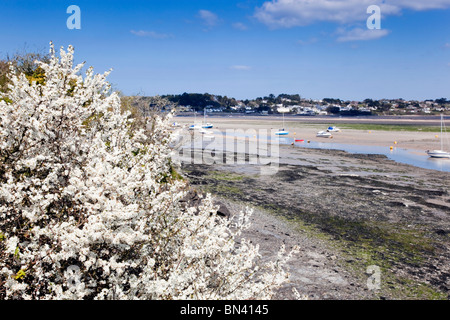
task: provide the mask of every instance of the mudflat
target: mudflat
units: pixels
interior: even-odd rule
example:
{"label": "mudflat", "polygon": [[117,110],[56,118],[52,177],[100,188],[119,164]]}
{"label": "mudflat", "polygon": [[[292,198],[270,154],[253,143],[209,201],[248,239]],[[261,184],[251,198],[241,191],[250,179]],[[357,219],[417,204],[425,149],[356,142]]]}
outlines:
{"label": "mudflat", "polygon": [[[269,259],[275,256],[281,243],[285,243],[288,249],[295,244],[301,247],[301,253],[289,262],[291,280],[280,290],[277,299],[294,299],[290,288],[295,287],[299,292],[313,299],[448,299],[450,292],[450,196],[449,191],[450,173],[420,168],[395,162],[381,155],[353,154],[337,150],[303,148],[298,146],[280,145],[278,163],[271,173],[267,173],[268,164],[254,164],[233,161],[233,152],[226,157],[230,161],[210,164],[194,163],[181,159],[180,171],[193,187],[222,200],[233,213],[242,210],[247,206],[253,208],[252,226],[245,236],[260,245],[263,259]],[[424,139],[434,139],[434,133],[417,132]],[[194,153],[203,153],[198,148]]]}
{"label": "mudflat", "polygon": [[[418,119],[397,117],[389,118],[367,117],[363,119],[355,118],[338,118],[330,117],[326,118],[304,117],[285,117],[284,128],[289,131],[289,137],[298,139],[323,142],[385,147],[395,147],[415,150],[416,152],[423,153],[429,149],[440,148],[439,119],[423,117]],[[251,130],[277,130],[283,127],[283,120],[281,116],[235,116],[233,117],[208,117],[206,121],[214,123],[214,130],[240,129]],[[333,139],[315,137],[318,130],[325,130],[330,126],[335,126],[339,128],[345,128],[341,132],[333,134]],[[203,120],[201,117],[177,117],[176,121],[185,126],[195,123],[201,124]],[[450,143],[450,132],[443,138]],[[353,129],[355,125],[359,125],[357,129]],[[383,130],[384,127],[392,130]]]}

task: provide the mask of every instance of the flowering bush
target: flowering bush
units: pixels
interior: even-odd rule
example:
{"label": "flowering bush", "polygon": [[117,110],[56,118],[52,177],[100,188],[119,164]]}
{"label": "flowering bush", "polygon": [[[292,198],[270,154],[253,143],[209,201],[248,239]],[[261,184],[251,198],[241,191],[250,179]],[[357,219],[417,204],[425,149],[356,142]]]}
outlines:
{"label": "flowering bush", "polygon": [[154,116],[145,128],[136,129],[128,113],[121,113],[120,99],[116,93],[112,93],[106,79],[107,73],[98,76],[91,67],[81,75],[84,64],[74,66],[72,46],[60,51],[58,57],[52,44],[49,63],[38,62],[45,75],[44,81],[32,82],[11,68],[11,84],[0,105],[0,299],[268,299],[287,277],[283,265],[289,257],[282,249],[278,260],[258,267],[258,247],[243,239],[236,240],[248,225],[249,211],[233,219],[218,217],[210,196],[206,196],[197,208],[186,206],[182,200],[187,190],[186,182],[171,177],[170,156],[170,116]]}

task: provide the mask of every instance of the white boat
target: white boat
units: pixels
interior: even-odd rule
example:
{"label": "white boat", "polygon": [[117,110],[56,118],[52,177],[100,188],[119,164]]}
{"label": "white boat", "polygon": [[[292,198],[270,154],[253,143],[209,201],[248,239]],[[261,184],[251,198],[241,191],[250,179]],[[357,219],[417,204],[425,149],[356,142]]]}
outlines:
{"label": "white boat", "polygon": [[213,128],[213,125],[210,123],[206,123],[206,109],[204,109],[204,118],[202,126],[202,128],[208,129],[209,128]]}
{"label": "white boat", "polygon": [[439,150],[427,150],[427,153],[430,157],[435,158],[450,158],[450,152],[444,151],[443,144],[443,133],[446,131],[444,127],[445,127],[444,121],[443,118],[443,114],[441,114],[441,137],[440,135],[441,149]]}
{"label": "white boat", "polygon": [[341,130],[339,128],[332,126],[331,126],[326,130],[329,132],[340,132]]}
{"label": "white boat", "polygon": [[430,157],[435,158],[450,158],[450,153],[442,150],[428,150],[427,153]]}
{"label": "white boat", "polygon": [[203,127],[202,126],[201,124],[197,124],[196,115],[196,113],[198,112],[194,111],[194,124],[190,125],[188,128],[188,130],[199,130]]}
{"label": "white boat", "polygon": [[324,131],[320,131],[318,132],[317,132],[316,136],[319,137],[328,138],[332,137],[332,134],[330,132]]}
{"label": "white boat", "polygon": [[284,130],[286,129],[280,129],[279,131],[275,132],[275,135],[287,135],[290,133],[287,131]]}
{"label": "white boat", "polygon": [[190,128],[187,129],[192,130],[198,130],[202,129],[201,125],[195,124],[188,127]]}
{"label": "white boat", "polygon": [[289,132],[284,129],[285,125],[284,124],[285,123],[284,118],[284,112],[286,111],[282,111],[283,116],[283,129],[279,129],[279,131],[275,132],[275,136],[276,135],[280,136],[289,135]]}

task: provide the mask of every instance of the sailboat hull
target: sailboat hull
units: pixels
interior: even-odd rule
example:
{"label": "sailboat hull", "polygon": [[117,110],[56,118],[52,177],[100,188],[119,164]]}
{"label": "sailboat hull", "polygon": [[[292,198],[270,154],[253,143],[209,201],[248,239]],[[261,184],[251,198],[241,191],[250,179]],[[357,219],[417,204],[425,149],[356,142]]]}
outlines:
{"label": "sailboat hull", "polygon": [[430,157],[435,158],[450,158],[450,152],[447,152],[443,150],[443,137],[442,137],[444,130],[445,125],[444,122],[443,114],[441,114],[441,150],[428,150],[427,153]]}
{"label": "sailboat hull", "polygon": [[324,131],[320,131],[315,135],[318,137],[326,138],[330,138],[332,135],[331,133]]}
{"label": "sailboat hull", "polygon": [[429,151],[427,152],[430,157],[435,158],[450,158],[450,153],[440,150],[432,150],[434,151]]}

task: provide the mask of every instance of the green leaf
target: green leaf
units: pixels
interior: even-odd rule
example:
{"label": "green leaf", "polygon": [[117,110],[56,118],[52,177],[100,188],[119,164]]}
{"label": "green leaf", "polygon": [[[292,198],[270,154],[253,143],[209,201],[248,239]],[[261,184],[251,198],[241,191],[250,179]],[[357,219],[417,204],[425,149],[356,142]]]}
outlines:
{"label": "green leaf", "polygon": [[14,278],[17,280],[23,279],[26,275],[26,272],[22,269],[18,271]]}

